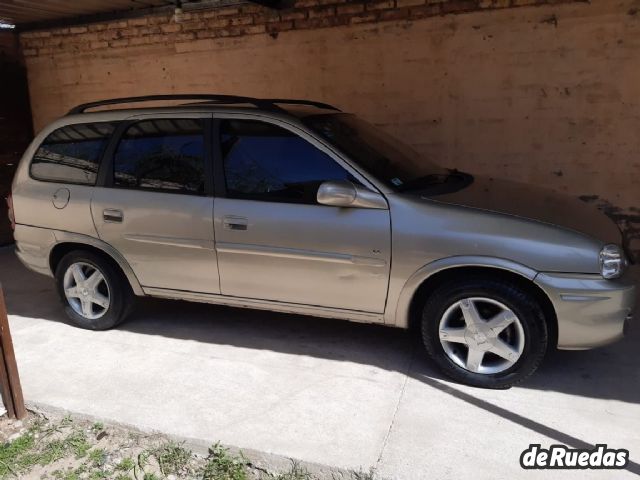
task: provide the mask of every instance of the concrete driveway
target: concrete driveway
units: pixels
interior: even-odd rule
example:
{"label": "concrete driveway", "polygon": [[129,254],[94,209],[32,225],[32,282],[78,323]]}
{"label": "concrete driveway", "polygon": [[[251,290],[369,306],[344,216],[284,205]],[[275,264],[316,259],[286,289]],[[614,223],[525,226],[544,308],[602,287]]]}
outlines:
{"label": "concrete driveway", "polygon": [[179,302],[144,300],[133,318],[116,330],[92,333],[68,325],[50,279],[28,272],[16,259],[11,248],[0,249],[0,278],[5,290],[19,367],[27,401],[45,408],[62,409],[148,430],[156,430],[204,444],[219,440],[224,444],[340,468],[365,469],[374,466],[381,477],[402,479],[507,478],[557,478],[557,472],[523,471],[519,465],[520,453],[532,443],[588,448],[601,443],[631,451],[631,462],[626,472],[564,471],[563,476],[584,478],[630,478],[640,475],[640,328],[615,346],[587,352],[555,352],[549,355],[540,371],[522,386],[504,391],[479,390],[449,382],[437,372],[408,333],[392,329],[313,318]]}

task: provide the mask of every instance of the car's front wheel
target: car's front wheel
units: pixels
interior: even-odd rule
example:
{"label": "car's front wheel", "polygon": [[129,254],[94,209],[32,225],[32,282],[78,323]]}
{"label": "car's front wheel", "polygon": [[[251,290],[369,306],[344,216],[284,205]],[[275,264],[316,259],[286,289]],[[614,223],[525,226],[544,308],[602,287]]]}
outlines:
{"label": "car's front wheel", "polygon": [[56,268],[55,276],[59,294],[66,308],[66,313],[74,324],[82,328],[94,330],[104,330],[114,327],[124,320],[132,307],[133,295],[126,279],[108,260],[91,252],[85,251],[75,251],[69,253],[62,258]]}
{"label": "car's front wheel", "polygon": [[507,388],[531,375],[538,367],[546,353],[548,336],[543,311],[535,297],[526,289],[515,283],[487,277],[478,276],[448,282],[438,287],[428,298],[424,306],[422,320],[422,336],[427,351],[444,373],[457,380],[470,385],[488,388]]}

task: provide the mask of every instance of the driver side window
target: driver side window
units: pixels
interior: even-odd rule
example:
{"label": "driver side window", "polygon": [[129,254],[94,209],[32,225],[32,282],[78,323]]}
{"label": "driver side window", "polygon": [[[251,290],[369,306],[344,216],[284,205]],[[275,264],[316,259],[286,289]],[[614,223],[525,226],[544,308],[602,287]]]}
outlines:
{"label": "driver side window", "polygon": [[227,197],[232,198],[258,200],[273,202],[316,204],[316,195],[321,182],[332,180],[347,180],[358,183],[349,173],[326,154],[301,137],[281,127],[264,122],[247,120],[225,120],[221,122],[220,137],[227,193]]}

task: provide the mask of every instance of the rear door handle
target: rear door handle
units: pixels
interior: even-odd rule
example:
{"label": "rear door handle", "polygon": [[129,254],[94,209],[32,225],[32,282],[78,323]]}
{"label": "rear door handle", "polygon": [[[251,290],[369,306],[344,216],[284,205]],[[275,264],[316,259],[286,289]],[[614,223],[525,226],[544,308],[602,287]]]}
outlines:
{"label": "rear door handle", "polygon": [[246,217],[232,216],[224,216],[223,221],[223,225],[225,229],[232,230],[248,230],[248,220]]}
{"label": "rear door handle", "polygon": [[121,210],[111,209],[104,209],[103,212],[103,220],[108,223],[122,223],[123,219],[123,213]]}

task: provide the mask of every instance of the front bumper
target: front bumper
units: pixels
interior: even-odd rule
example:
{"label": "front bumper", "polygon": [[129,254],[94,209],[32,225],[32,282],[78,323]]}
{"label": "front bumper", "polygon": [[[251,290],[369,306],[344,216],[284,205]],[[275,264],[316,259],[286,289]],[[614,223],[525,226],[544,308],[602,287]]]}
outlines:
{"label": "front bumper", "polygon": [[589,349],[613,342],[623,337],[624,333],[629,327],[636,303],[636,289],[632,275],[628,272],[621,278],[608,281],[599,275],[581,274],[539,273],[533,281],[546,292],[554,307],[558,322],[558,349]]}

